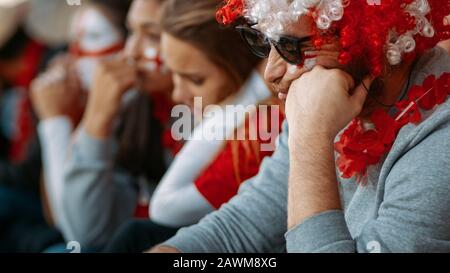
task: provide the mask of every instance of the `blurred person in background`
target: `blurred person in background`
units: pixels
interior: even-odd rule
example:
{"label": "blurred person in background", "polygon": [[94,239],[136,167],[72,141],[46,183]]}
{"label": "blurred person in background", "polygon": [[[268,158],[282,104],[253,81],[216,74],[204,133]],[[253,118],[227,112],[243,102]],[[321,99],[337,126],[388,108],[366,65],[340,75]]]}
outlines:
{"label": "blurred person in background", "polygon": [[[168,229],[173,230],[196,223],[209,213],[219,208],[236,194],[242,182],[255,175],[263,158],[270,155],[275,148],[264,149],[262,144],[270,144],[278,135],[283,117],[278,106],[267,112],[260,111],[256,106],[278,105],[278,100],[273,98],[261,75],[264,68],[260,58],[254,56],[234,29],[222,27],[216,23],[215,12],[221,1],[201,0],[192,1],[178,0],[168,0],[162,16],[162,32],[161,46],[167,65],[172,72],[175,87],[172,96],[174,101],[183,105],[192,112],[204,114],[203,119],[195,122],[191,137],[184,145],[162,179],[151,199],[150,212],[150,221],[133,221],[123,226],[107,248],[105,252],[141,252],[161,242]],[[249,137],[250,131],[272,126],[272,139],[262,139],[259,133],[254,140]],[[252,112],[240,112],[226,111],[231,106],[246,107],[255,106]],[[202,98],[202,105],[194,103],[195,98]],[[240,133],[246,136],[242,139],[232,138]],[[214,132],[212,137],[204,132]],[[207,109],[215,105],[215,110]]]}
{"label": "blurred person in background", "polygon": [[87,96],[92,87],[93,76],[98,60],[109,59],[115,56],[123,49],[127,35],[125,20],[131,1],[118,0],[114,1],[91,0],[84,2],[73,18],[70,27],[69,53],[56,57],[46,71],[33,81],[32,88],[32,97],[34,108],[40,120],[38,126],[39,139],[41,144],[45,186],[52,219],[54,223],[62,232],[66,238],[70,238],[72,234],[71,228],[65,219],[62,199],[64,182],[63,171],[64,164],[70,144],[73,131],[77,127],[85,109]]}
{"label": "blurred person in background", "polygon": [[[129,11],[127,24],[129,33],[123,55],[98,61],[95,69],[83,68],[82,73],[88,79],[89,93],[87,105],[80,124],[75,132],[72,144],[64,161],[64,174],[62,189],[62,214],[67,220],[67,226],[62,228],[66,239],[79,241],[83,249],[98,249],[102,247],[121,224],[134,218],[147,218],[150,194],[165,172],[181,144],[170,139],[172,79],[160,53],[160,28],[159,23],[161,7],[164,1],[154,0],[134,0]],[[109,7],[115,2],[123,4],[123,0],[105,2]],[[91,62],[87,59],[80,64]]]}
{"label": "blurred person in background", "polygon": [[73,18],[78,12],[79,8],[89,4],[88,0],[82,0],[82,5],[79,6],[75,5],[68,5],[67,0],[33,0],[27,2],[26,10],[27,8],[26,16],[24,20],[24,30],[28,33],[36,40],[52,48],[58,48],[65,47],[71,37],[71,32],[69,31]]}

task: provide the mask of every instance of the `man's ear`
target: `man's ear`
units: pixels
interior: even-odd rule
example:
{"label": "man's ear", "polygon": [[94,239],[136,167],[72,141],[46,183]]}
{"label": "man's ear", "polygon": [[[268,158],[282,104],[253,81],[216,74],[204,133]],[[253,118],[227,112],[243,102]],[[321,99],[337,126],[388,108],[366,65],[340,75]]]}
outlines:
{"label": "man's ear", "polygon": [[445,17],[444,20],[444,25],[449,26],[450,24],[450,15],[449,15]]}

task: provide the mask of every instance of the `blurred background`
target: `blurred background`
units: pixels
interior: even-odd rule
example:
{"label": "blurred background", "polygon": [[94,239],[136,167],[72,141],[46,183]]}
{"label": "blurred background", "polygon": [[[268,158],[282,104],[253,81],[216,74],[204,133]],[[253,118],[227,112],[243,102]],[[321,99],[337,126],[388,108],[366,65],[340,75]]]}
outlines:
{"label": "blurred background", "polygon": [[[9,174],[5,166],[12,162],[18,163],[24,160],[32,139],[34,119],[31,109],[28,92],[31,81],[43,70],[49,60],[59,52],[64,51],[67,47],[68,40],[70,35],[69,26],[73,16],[79,6],[68,5],[67,1],[57,0],[0,0],[0,158],[2,163],[0,172],[0,183],[7,183],[8,179],[1,175]],[[24,172],[20,175],[32,174],[32,172]]]}
{"label": "blurred background", "polygon": [[[58,54],[67,50],[70,34],[70,24],[73,17],[80,6],[70,5],[64,0],[0,0],[0,190],[0,251],[11,250],[12,246],[25,247],[21,249],[32,251],[44,248],[43,242],[49,243],[61,240],[60,235],[57,231],[48,227],[46,222],[52,222],[50,215],[45,209],[47,221],[43,220],[40,200],[47,200],[42,195],[41,155],[36,130],[38,119],[33,110],[30,95],[30,86],[33,80],[46,68],[49,61]],[[44,201],[43,207],[47,206]]]}

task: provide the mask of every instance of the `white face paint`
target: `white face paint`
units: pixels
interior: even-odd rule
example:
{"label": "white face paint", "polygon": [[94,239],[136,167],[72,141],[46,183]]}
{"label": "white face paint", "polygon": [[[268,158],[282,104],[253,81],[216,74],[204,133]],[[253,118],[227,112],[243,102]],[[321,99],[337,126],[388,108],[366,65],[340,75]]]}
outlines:
{"label": "white face paint", "polygon": [[[77,47],[81,54],[77,62],[77,68],[81,83],[84,90],[88,91],[92,84],[96,64],[100,58],[111,57],[115,53],[102,54],[102,51],[109,49],[123,42],[123,38],[120,32],[109,20],[106,16],[95,8],[87,8],[80,11],[80,13],[75,16],[72,25],[72,41]],[[82,56],[84,52],[88,56]]]}
{"label": "white face paint", "polygon": [[74,22],[75,32],[75,38],[77,41],[81,50],[89,52],[95,52],[103,50],[113,45],[121,42],[123,38],[119,30],[114,27],[114,26],[105,15],[95,8],[86,8],[76,17],[76,21]]}
{"label": "white face paint", "polygon": [[156,71],[162,74],[167,74],[168,70],[166,66],[165,67],[165,62],[161,54],[160,55],[156,49],[152,47],[149,47],[145,49],[144,54],[146,61],[147,59],[146,69],[151,72],[155,72]]}

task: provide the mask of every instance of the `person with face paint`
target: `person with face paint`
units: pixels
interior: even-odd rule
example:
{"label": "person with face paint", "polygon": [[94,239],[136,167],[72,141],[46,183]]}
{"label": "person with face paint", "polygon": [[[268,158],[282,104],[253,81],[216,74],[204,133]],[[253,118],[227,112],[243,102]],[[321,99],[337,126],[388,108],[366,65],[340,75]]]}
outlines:
{"label": "person with face paint", "polygon": [[238,196],[194,226],[182,230],[174,237],[152,251],[157,252],[309,252],[450,252],[450,245],[447,235],[450,231],[450,222],[445,218],[450,212],[448,200],[450,175],[449,162],[450,140],[450,58],[444,50],[436,46],[437,42],[450,38],[450,29],[442,23],[450,10],[450,2],[438,0],[394,1],[381,1],[381,5],[370,5],[366,0],[300,0],[294,1],[230,0],[218,14],[219,22],[228,23],[243,15],[249,22],[239,28],[254,52],[269,59],[265,74],[267,79],[286,101],[287,122],[280,137],[279,145],[273,156],[264,162],[258,175],[244,185]]}
{"label": "person with face paint", "polygon": [[34,80],[32,86],[32,94],[33,104],[40,121],[38,127],[39,138],[41,143],[45,180],[45,187],[53,221],[66,237],[70,237],[72,233],[70,225],[66,220],[63,208],[63,188],[64,184],[63,170],[73,131],[78,124],[83,114],[86,102],[87,94],[92,88],[92,76],[99,60],[111,58],[119,53],[124,47],[126,32],[124,25],[126,13],[130,2],[120,1],[113,3],[93,0],[83,5],[72,19],[69,51],[68,55],[57,57],[50,65],[47,71]]}
{"label": "person with face paint", "polygon": [[[154,0],[133,0],[128,14],[127,25],[129,33],[123,52],[117,56],[104,58],[98,61],[92,73],[86,73],[84,66],[89,66],[96,54],[106,52],[115,47],[98,48],[99,43],[94,43],[88,39],[74,47],[72,52],[79,52],[78,67],[82,72],[90,89],[87,105],[80,124],[75,133],[74,138],[62,170],[64,178],[62,209],[68,220],[68,232],[65,239],[79,241],[84,248],[102,248],[121,224],[135,218],[148,218],[148,205],[150,193],[161,178],[175,155],[181,147],[181,143],[170,139],[170,131],[172,102],[170,98],[173,87],[170,73],[167,69],[159,49],[160,31],[159,21],[161,8],[164,1]],[[112,42],[116,36],[105,28],[101,33],[110,33],[103,40]],[[87,55],[83,45],[91,45],[97,48],[88,49]],[[110,6],[112,1],[101,1]],[[86,29],[87,33],[95,31]]]}

